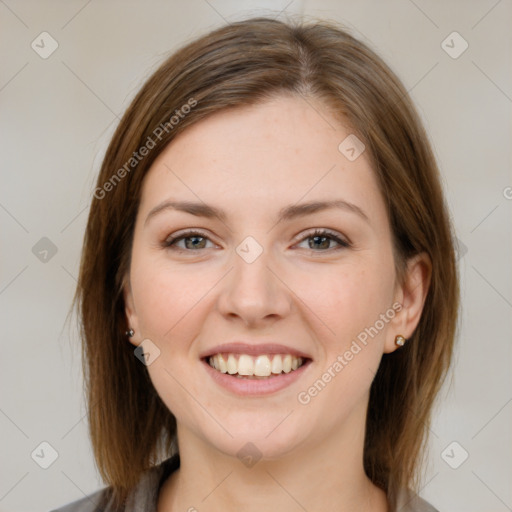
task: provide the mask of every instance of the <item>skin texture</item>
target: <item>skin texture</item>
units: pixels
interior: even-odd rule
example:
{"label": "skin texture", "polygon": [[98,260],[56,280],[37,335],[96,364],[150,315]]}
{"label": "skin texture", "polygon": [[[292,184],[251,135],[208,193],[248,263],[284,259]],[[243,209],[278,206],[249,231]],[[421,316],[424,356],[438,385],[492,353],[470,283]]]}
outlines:
{"label": "skin texture", "polygon": [[[337,148],[350,133],[321,103],[292,96],[279,96],[258,105],[223,111],[192,126],[177,137],[155,161],[145,179],[135,228],[131,267],[124,292],[128,324],[135,330],[134,346],[149,338],[161,353],[147,369],[157,391],[177,419],[181,468],[164,483],[159,500],[159,511],[189,510],[304,510],[388,510],[384,492],[372,484],[363,471],[364,428],[370,386],[383,354],[396,350],[395,335],[411,336],[419,320],[429,282],[429,260],[424,254],[410,261],[405,283],[397,283],[389,222],[375,176],[364,151],[355,161],[349,161]],[[239,397],[217,385],[198,356],[212,346],[241,339],[254,344],[273,342],[294,347],[310,355],[312,362],[300,378],[284,389],[268,396]],[[298,402],[298,394],[308,389],[345,352],[364,329],[374,325],[397,301],[402,307],[329,383],[305,405]],[[278,210],[289,205],[337,198],[355,204],[367,215],[367,220],[348,209],[330,209],[276,223]],[[149,211],[168,199],[204,203],[226,210],[226,219],[219,221],[169,209],[163,210],[146,221]],[[249,264],[235,250],[247,236],[253,237],[264,252]],[[262,453],[262,459],[249,469],[235,455],[249,441]],[[162,247],[166,239],[188,228],[202,230],[206,239],[179,239],[173,247]],[[310,237],[315,228],[326,228],[351,243],[350,247]]]}

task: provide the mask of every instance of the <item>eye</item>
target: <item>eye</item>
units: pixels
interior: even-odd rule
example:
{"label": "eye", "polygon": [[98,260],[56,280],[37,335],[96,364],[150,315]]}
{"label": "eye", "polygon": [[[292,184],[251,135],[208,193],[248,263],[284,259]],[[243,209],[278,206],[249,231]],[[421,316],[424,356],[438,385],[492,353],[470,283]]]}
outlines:
{"label": "eye", "polygon": [[[197,231],[188,231],[175,236],[168,237],[162,244],[163,247],[170,248],[177,250],[184,251],[193,251],[208,248],[206,245],[207,241],[211,242],[204,233]],[[180,247],[177,243],[184,241],[185,245]]]}
{"label": "eye", "polygon": [[[327,252],[331,250],[340,250],[344,248],[350,247],[350,243],[339,236],[337,234],[325,229],[316,229],[314,232],[310,233],[301,240],[304,241],[309,240],[308,245],[308,249],[313,250],[316,252]],[[331,242],[336,242],[339,247],[331,248],[329,246]],[[317,248],[327,250],[316,251]]]}
{"label": "eye", "polygon": [[[339,236],[335,233],[325,229],[317,229],[302,238],[301,243],[307,240],[311,240],[308,244],[308,249],[318,252],[327,252],[333,250],[339,250],[345,248],[350,247],[350,243]],[[208,248],[206,243],[211,242],[204,232],[196,231],[188,231],[167,238],[161,245],[165,248],[170,248],[177,251],[190,252]],[[338,247],[330,247],[332,242],[338,243]],[[184,242],[184,246],[178,246],[180,242]],[[323,249],[319,251],[315,249]]]}

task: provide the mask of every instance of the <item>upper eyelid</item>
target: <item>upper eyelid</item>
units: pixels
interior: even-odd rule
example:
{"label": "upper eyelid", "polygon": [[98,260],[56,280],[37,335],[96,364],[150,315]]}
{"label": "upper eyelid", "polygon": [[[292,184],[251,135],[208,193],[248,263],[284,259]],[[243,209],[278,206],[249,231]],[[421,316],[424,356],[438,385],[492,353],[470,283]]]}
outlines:
{"label": "upper eyelid", "polygon": [[210,236],[208,233],[204,232],[200,229],[188,228],[190,229],[180,230],[175,233],[168,235],[165,239],[165,240],[182,238],[186,238],[187,236],[191,236],[195,234],[209,238]]}

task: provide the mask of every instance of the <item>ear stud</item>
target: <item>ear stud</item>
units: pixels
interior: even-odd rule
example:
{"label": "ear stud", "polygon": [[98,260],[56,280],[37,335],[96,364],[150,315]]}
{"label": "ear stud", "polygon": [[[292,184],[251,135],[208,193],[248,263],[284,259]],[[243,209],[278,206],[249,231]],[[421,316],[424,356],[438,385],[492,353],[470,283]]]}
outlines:
{"label": "ear stud", "polygon": [[395,343],[396,345],[401,347],[402,346],[405,344],[406,340],[402,335],[397,335],[395,338]]}

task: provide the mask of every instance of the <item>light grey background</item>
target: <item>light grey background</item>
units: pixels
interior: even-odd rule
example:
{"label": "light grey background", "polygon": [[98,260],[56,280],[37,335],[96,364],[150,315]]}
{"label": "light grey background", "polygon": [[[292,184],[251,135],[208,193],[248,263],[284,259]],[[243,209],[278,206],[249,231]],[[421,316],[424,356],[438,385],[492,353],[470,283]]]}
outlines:
{"label": "light grey background", "polygon": [[[377,51],[401,78],[417,104],[431,138],[443,175],[444,185],[461,246],[460,259],[463,310],[452,387],[446,386],[432,425],[429,462],[420,494],[442,511],[512,511],[512,447],[511,324],[512,300],[511,271],[511,200],[512,6],[511,0],[453,1],[398,0],[392,1],[288,0],[271,2],[214,0],[168,1],[44,1],[0,0],[0,37],[1,177],[0,200],[1,243],[0,290],[1,375],[0,416],[0,511],[45,511],[79,498],[102,486],[92,458],[85,417],[79,345],[74,323],[65,323],[77,276],[80,248],[93,186],[105,148],[122,112],[149,73],[178,45],[226,22],[257,14],[281,16],[304,14],[337,20]],[[441,44],[455,30],[469,45],[465,52],[453,59]],[[45,30],[58,42],[58,49],[45,60],[31,48],[31,42],[50,48]],[[37,464],[51,453],[41,442],[47,441],[59,455],[47,470]],[[444,43],[460,52],[462,40],[452,36]],[[57,247],[56,255],[45,252],[45,236]],[[451,468],[463,459],[464,449],[470,456],[456,469]]]}

